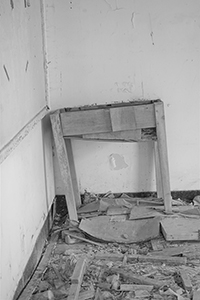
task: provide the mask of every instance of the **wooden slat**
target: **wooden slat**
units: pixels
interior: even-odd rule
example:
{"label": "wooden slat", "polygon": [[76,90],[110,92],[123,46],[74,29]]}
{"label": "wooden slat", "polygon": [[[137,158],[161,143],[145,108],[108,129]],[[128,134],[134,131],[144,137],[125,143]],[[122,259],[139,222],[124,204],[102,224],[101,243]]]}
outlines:
{"label": "wooden slat", "polygon": [[151,105],[145,105],[126,107],[111,108],[110,111],[112,127],[113,132],[114,131],[120,131],[136,129],[144,128],[155,127],[155,119],[154,108],[153,104],[149,104]]}
{"label": "wooden slat", "polygon": [[51,121],[52,125],[53,133],[59,165],[63,182],[65,190],[65,194],[67,205],[70,220],[73,220],[78,221],[77,213],[76,209],[76,205],[73,188],[72,184],[72,180],[70,174],[70,169],[67,152],[65,142],[63,136],[62,130],[61,128],[60,117],[58,111],[50,116]]}
{"label": "wooden slat", "polygon": [[119,140],[123,141],[134,142],[141,141],[141,130],[137,129],[138,130],[123,131],[115,132],[99,133],[87,134],[83,135],[83,139],[89,139],[106,140]]}
{"label": "wooden slat", "polygon": [[66,112],[60,114],[61,118],[62,127],[64,136],[82,135],[83,134],[96,133],[109,132],[111,131],[111,127],[110,114],[108,109],[99,109],[95,110]]}
{"label": "wooden slat", "polygon": [[78,186],[77,178],[76,173],[74,161],[74,157],[73,154],[71,140],[69,139],[67,139],[65,140],[66,146],[68,157],[69,165],[70,169],[70,173],[71,177],[73,190],[76,203],[76,207],[79,208],[81,205],[81,200],[79,191]]}
{"label": "wooden slat", "polygon": [[170,187],[169,172],[168,159],[167,148],[166,135],[165,122],[164,107],[162,102],[157,102],[154,104],[155,108],[156,125],[157,137],[157,142],[158,152],[159,166],[161,176],[162,184],[162,189],[165,208],[166,213],[167,212],[171,212],[172,210],[171,197]]}

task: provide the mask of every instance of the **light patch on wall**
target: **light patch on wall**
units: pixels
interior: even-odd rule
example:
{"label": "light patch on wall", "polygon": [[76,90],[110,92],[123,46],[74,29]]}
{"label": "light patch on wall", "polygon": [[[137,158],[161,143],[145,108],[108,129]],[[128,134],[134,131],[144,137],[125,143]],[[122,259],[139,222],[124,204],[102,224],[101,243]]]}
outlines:
{"label": "light patch on wall", "polygon": [[124,168],[127,168],[128,166],[125,161],[123,156],[118,154],[113,153],[113,155],[112,153],[109,157],[110,169],[113,170],[120,170]]}

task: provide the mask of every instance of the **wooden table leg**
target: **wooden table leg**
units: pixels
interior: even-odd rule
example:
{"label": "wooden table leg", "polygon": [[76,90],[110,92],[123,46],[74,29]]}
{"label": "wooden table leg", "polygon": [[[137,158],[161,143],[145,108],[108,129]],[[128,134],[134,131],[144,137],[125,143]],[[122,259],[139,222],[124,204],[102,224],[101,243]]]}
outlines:
{"label": "wooden table leg", "polygon": [[73,220],[78,221],[78,219],[76,207],[76,203],[74,193],[71,176],[69,163],[68,156],[64,139],[63,137],[61,124],[60,119],[59,112],[56,112],[50,116],[55,144],[57,153],[59,166],[61,173],[62,179],[64,184],[66,201],[67,203],[68,212],[70,220]]}
{"label": "wooden table leg", "polygon": [[71,177],[73,190],[76,203],[76,207],[79,208],[81,205],[81,200],[78,185],[76,173],[74,161],[74,159],[72,147],[71,139],[65,139],[66,146],[68,157],[69,165],[70,169],[70,173]]}
{"label": "wooden table leg", "polygon": [[171,212],[172,210],[170,185],[169,172],[168,160],[167,149],[166,135],[165,122],[164,107],[162,102],[156,102],[155,104],[154,102],[155,110],[156,126],[157,136],[158,156],[160,164],[160,169],[162,184],[162,188],[164,201],[165,209],[166,212]]}

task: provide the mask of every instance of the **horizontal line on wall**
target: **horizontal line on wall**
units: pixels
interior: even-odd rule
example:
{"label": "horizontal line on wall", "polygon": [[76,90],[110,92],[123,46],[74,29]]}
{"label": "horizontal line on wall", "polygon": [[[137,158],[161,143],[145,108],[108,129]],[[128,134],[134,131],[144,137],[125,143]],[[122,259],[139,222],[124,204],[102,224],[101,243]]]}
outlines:
{"label": "horizontal line on wall", "polygon": [[0,165],[12,152],[22,141],[29,133],[43,118],[46,114],[49,109],[48,106],[45,106],[18,132],[0,151]]}

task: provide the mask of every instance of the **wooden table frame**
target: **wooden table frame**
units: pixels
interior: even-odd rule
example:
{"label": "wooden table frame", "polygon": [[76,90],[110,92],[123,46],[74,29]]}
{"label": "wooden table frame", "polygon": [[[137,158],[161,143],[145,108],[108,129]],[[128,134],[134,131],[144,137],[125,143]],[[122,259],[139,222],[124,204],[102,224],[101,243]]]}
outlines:
{"label": "wooden table frame", "polygon": [[68,108],[59,110],[50,115],[55,144],[57,153],[59,166],[65,189],[65,195],[70,219],[77,221],[77,209],[81,204],[80,194],[78,187],[71,141],[72,138],[77,138],[87,140],[115,141],[132,142],[137,142],[153,140],[155,145],[155,163],[156,179],[157,197],[164,199],[165,212],[171,212],[171,198],[168,161],[165,123],[164,106],[162,100],[153,100],[151,101],[136,101],[106,105],[85,106],[76,108]]}

